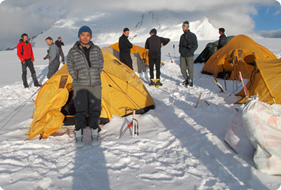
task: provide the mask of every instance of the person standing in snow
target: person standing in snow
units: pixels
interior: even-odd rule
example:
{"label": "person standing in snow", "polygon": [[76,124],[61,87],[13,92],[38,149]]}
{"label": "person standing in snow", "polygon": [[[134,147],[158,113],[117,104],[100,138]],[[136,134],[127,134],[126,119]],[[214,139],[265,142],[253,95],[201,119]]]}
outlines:
{"label": "person standing in snow", "polygon": [[[193,65],[194,53],[197,48],[198,48],[198,44],[196,35],[189,30],[189,23],[188,21],[184,21],[182,27],[184,33],[181,35],[179,44],[180,62],[180,66],[181,72],[185,80],[184,80],[182,84],[185,86],[189,85],[191,88],[193,85]],[[187,75],[187,71],[188,69],[188,73]]]}
{"label": "person standing in snow", "polygon": [[123,34],[119,39],[119,48],[120,52],[119,57],[120,57],[120,61],[124,63],[133,70],[132,61],[130,53],[130,50],[133,46],[128,39],[129,35],[129,31],[130,32],[128,28],[124,28],[123,30]]}
{"label": "person standing in snow", "polygon": [[62,60],[62,63],[65,64],[64,59],[64,54],[62,48],[63,45],[64,47],[64,44],[61,38],[62,37],[58,37],[58,38],[55,42],[55,43],[59,49],[59,54]]}
{"label": "person standing in snow", "polygon": [[220,36],[219,38],[218,45],[217,49],[219,49],[226,45],[227,43],[227,38],[225,34],[225,29],[223,28],[219,28],[219,32]]}
{"label": "person standing in snow", "polygon": [[28,35],[25,33],[23,33],[19,42],[17,45],[17,54],[21,62],[22,68],[22,78],[23,84],[25,88],[28,88],[29,86],[27,82],[27,67],[28,67],[31,73],[32,78],[34,82],[34,86],[39,87],[41,86],[38,81],[34,67],[33,61],[34,63],[34,57],[32,47],[30,43],[28,41]]}
{"label": "person standing in snow", "polygon": [[[150,37],[146,40],[145,44],[145,48],[149,50],[149,60],[150,78],[150,82],[149,84],[150,86],[154,85],[157,87],[163,86],[162,85],[162,83],[160,81],[160,72],[161,54],[161,47],[162,47],[169,43],[170,39],[157,36],[157,31],[154,27],[150,32]],[[154,75],[154,65],[156,65],[156,80],[155,82]]]}
{"label": "person standing in snow", "polygon": [[59,61],[59,48],[53,43],[53,39],[51,37],[47,37],[45,40],[48,46],[49,46],[48,55],[44,58],[48,58],[49,60],[48,72],[47,77],[49,79],[56,73],[59,67],[60,62]]}
{"label": "person standing in snow", "polygon": [[91,130],[92,140],[97,142],[98,138],[100,113],[101,113],[101,79],[100,75],[103,69],[104,61],[102,52],[100,48],[91,41],[92,37],[92,30],[87,26],[82,26],[78,32],[78,37],[79,39],[69,51],[67,58],[67,65],[69,72],[73,79],[74,93],[74,105],[76,110],[75,119],[75,132],[77,144],[82,142],[82,132],[86,127],[86,114],[89,118],[89,126]]}

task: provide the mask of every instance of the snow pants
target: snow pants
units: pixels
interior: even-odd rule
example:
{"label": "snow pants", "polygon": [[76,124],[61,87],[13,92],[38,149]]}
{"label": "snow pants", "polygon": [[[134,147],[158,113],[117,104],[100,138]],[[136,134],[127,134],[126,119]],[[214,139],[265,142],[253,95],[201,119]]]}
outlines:
{"label": "snow pants", "polygon": [[64,62],[64,54],[62,48],[59,48],[59,56],[62,58],[62,62]]}
{"label": "snow pants", "polygon": [[91,87],[87,86],[75,86],[74,89],[74,105],[76,110],[75,117],[75,130],[85,129],[86,125],[86,117],[88,114],[89,122],[89,127],[95,129],[99,128],[99,122],[101,110],[101,85]]}
{"label": "snow pants", "polygon": [[161,55],[157,55],[159,54],[155,55],[149,55],[149,65],[150,75],[150,79],[154,79],[154,64],[156,67],[156,79],[160,79],[160,69]]}
{"label": "snow pants", "polygon": [[[193,56],[189,57],[182,57],[181,55],[180,60],[180,66],[181,72],[185,80],[189,82],[193,82]],[[188,69],[188,74],[187,72]]]}
{"label": "snow pants", "polygon": [[126,55],[128,54],[123,55],[125,54],[120,54],[120,60],[123,64],[124,63],[133,70],[132,61],[130,54]]}

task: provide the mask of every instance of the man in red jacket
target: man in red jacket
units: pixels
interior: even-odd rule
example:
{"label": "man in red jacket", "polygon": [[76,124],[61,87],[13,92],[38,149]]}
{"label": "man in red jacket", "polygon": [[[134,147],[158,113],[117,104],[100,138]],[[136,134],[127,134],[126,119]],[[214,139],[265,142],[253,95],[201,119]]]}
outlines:
{"label": "man in red jacket", "polygon": [[21,38],[18,44],[17,45],[17,54],[21,62],[22,68],[22,76],[23,84],[25,88],[28,88],[29,86],[27,82],[27,67],[30,69],[31,75],[34,82],[34,86],[39,87],[41,86],[38,81],[37,78],[35,70],[33,64],[34,58],[31,44],[28,41],[28,35],[24,33],[25,34],[22,34]]}

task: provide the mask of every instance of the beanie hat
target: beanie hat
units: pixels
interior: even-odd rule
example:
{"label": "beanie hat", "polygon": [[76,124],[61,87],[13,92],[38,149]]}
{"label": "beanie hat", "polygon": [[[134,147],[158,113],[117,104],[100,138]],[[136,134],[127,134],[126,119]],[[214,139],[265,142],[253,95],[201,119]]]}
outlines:
{"label": "beanie hat", "polygon": [[189,22],[188,21],[184,21],[182,26],[185,27],[189,28]]}
{"label": "beanie hat", "polygon": [[219,28],[219,31],[224,33],[225,31],[225,29],[223,28]]}
{"label": "beanie hat", "polygon": [[78,34],[78,38],[82,32],[89,32],[92,37],[92,29],[91,31],[90,27],[86,26],[83,26],[79,29]]}
{"label": "beanie hat", "polygon": [[123,32],[129,31],[129,28],[125,28],[124,27]]}
{"label": "beanie hat", "polygon": [[157,34],[157,30],[154,28],[152,29],[151,30],[149,34],[154,33],[156,35]]}

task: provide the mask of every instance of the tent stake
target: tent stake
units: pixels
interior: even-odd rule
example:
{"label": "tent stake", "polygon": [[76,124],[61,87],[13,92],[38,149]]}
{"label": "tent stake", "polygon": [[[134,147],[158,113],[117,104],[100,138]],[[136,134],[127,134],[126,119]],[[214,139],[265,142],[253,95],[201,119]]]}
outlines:
{"label": "tent stake", "polygon": [[202,92],[201,92],[198,98],[197,102],[195,106],[196,109],[197,107],[199,102],[202,94]]}

